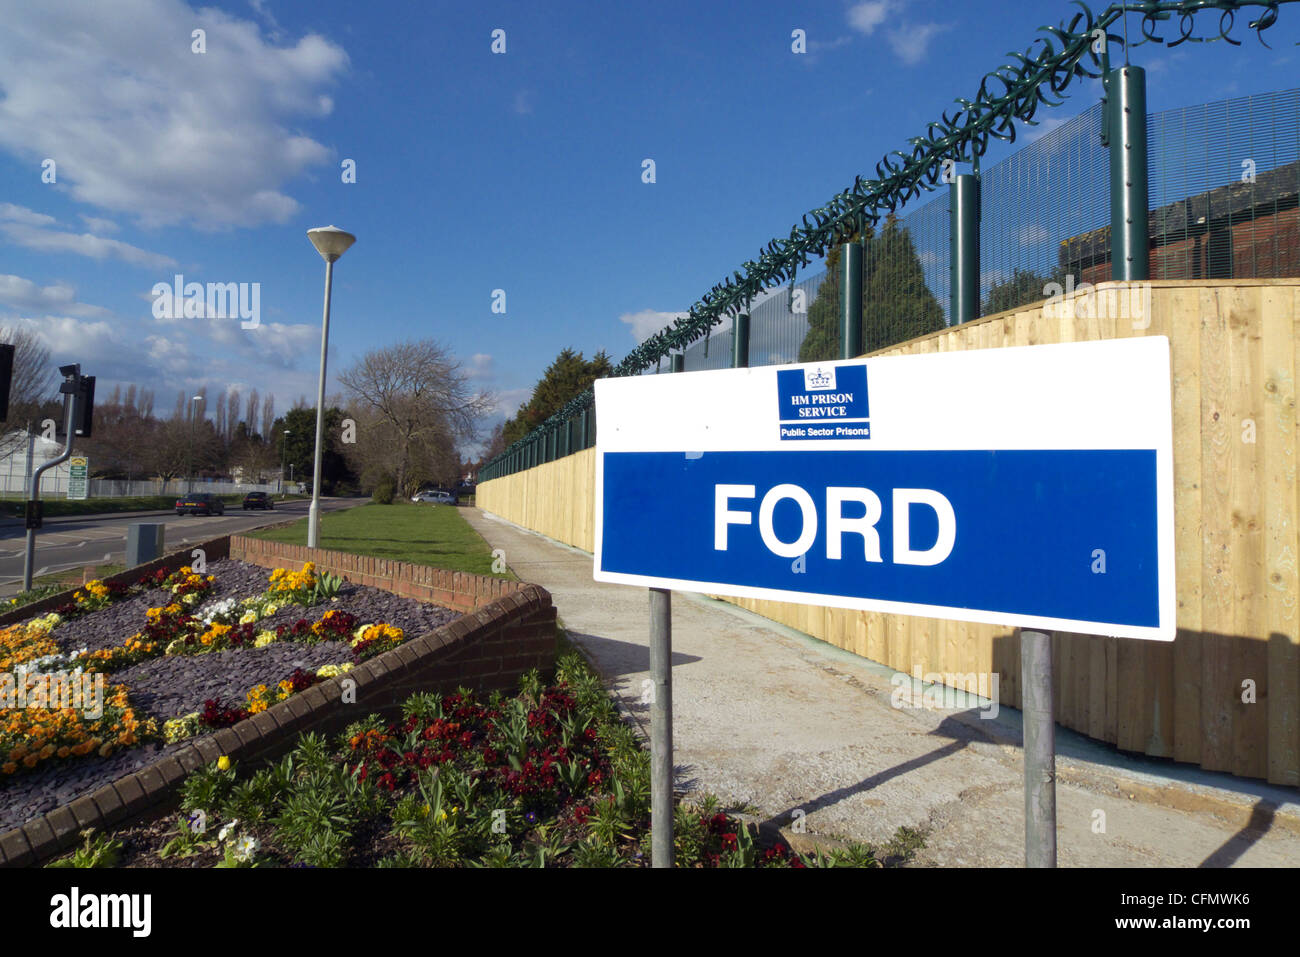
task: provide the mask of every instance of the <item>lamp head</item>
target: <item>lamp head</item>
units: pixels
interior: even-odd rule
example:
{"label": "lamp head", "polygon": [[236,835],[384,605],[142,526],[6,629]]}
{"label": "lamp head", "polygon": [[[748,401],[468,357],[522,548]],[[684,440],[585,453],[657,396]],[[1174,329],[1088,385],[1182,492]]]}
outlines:
{"label": "lamp head", "polygon": [[331,225],[326,227],[320,227],[309,230],[307,234],[309,239],[322,257],[328,263],[332,263],[341,257],[353,244],[356,240],[356,236]]}

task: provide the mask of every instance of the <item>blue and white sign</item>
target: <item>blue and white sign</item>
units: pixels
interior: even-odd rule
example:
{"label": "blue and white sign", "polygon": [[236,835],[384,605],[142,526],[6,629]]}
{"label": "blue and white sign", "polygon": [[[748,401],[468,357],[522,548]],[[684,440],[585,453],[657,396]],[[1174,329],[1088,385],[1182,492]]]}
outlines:
{"label": "blue and white sign", "polygon": [[1168,340],[1161,336],[1118,340],[875,358],[842,362],[608,379],[597,381],[596,579],[602,581],[1120,637],[1173,640],[1175,628],[1171,395]]}
{"label": "blue and white sign", "polygon": [[780,437],[784,440],[834,439],[841,440],[870,437],[866,368],[863,363],[822,363],[777,370],[779,403]]}

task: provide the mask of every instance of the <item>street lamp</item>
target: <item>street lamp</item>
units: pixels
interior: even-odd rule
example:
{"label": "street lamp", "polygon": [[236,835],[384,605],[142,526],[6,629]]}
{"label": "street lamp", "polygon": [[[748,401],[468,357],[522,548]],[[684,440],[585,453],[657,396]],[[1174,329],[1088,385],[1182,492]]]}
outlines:
{"label": "street lamp", "polygon": [[327,350],[332,284],[333,263],[354,244],[356,237],[332,225],[309,230],[307,236],[326,263],[326,269],[321,354],[317,402],[317,413],[313,472],[312,497],[309,512],[308,537],[307,546],[317,547],[319,532],[319,499],[321,479],[323,440],[323,424]]}
{"label": "street lamp", "polygon": [[284,430],[282,442],[282,466],[280,480],[280,489],[282,496],[284,493],[285,465],[287,446],[287,437],[291,434],[291,430]]}
{"label": "street lamp", "polygon": [[189,447],[189,476],[187,494],[192,494],[193,478],[193,460],[195,429],[197,414],[192,404],[201,402],[203,397],[197,395],[192,397],[191,414],[191,433]]}

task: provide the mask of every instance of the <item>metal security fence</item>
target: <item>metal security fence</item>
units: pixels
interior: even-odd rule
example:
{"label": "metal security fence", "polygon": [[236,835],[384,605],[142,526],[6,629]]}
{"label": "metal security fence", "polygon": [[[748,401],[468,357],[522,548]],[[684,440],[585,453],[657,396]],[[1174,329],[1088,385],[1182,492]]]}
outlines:
{"label": "metal security fence", "polygon": [[[1029,47],[1022,58],[987,75],[976,94],[911,141],[911,153],[890,153],[875,166],[875,179],[860,178],[824,206],[805,215],[785,239],[775,239],[672,324],[642,343],[615,367],[615,375],[727,368],[734,364],[738,338],[749,346],[743,364],[758,365],[829,359],[873,352],[953,324],[1046,299],[1054,283],[1062,290],[1110,279],[1247,278],[1300,276],[1300,89],[1246,97],[1147,115],[1144,71],[1126,66],[1112,69],[1109,50],[1122,46],[1121,19],[1129,12],[1141,15],[1134,45],[1231,39],[1235,25],[1262,35],[1293,0],[1145,0],[1112,4],[1098,16],[1086,8]],[[590,389],[479,470],[483,481],[548,462],[596,444],[594,398]],[[1057,106],[1073,78],[1103,77],[1104,99],[986,170],[978,167],[991,135],[1005,140],[1032,130],[1040,105]],[[1144,202],[1148,217],[1123,214]],[[1198,24],[1210,23],[1210,36],[1197,36]],[[816,261],[824,271],[807,274]]]}
{"label": "metal security fence", "polygon": [[1150,198],[1152,210],[1153,278],[1179,279],[1240,278],[1272,278],[1300,275],[1300,246],[1297,242],[1297,197],[1300,193],[1300,88],[1226,100],[1153,115],[1148,122],[1151,163]]}

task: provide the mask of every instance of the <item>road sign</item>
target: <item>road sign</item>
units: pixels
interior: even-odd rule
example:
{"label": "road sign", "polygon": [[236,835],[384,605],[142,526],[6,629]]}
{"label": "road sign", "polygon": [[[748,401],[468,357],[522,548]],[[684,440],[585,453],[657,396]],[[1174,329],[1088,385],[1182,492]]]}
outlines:
{"label": "road sign", "polygon": [[76,456],[69,458],[69,476],[66,499],[74,499],[83,500],[87,498],[88,480],[88,458]]}
{"label": "road sign", "polygon": [[1171,394],[1168,339],[1152,337],[599,380],[597,386],[596,580],[1042,629],[1172,641],[1175,629]]}

